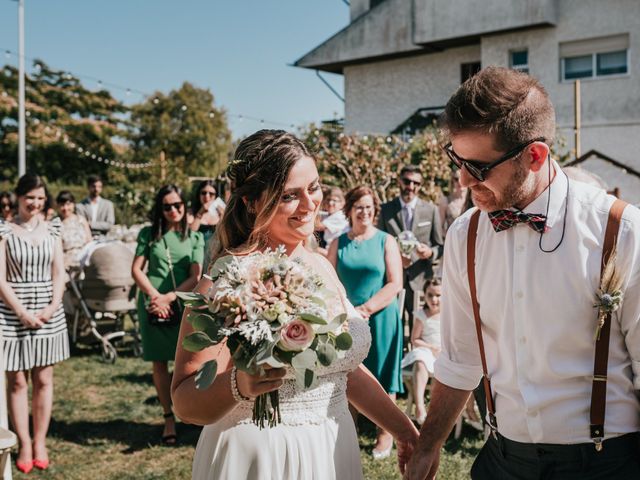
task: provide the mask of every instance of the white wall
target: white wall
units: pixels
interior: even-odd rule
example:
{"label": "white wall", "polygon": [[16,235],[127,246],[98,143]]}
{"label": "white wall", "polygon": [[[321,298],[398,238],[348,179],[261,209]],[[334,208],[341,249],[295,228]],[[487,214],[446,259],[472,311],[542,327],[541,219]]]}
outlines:
{"label": "white wall", "polygon": [[460,84],[460,63],[480,61],[480,45],[445,50],[447,51],[346,67],[344,72],[346,101],[345,108],[345,128],[348,132],[369,133],[388,133],[404,121],[419,108],[444,106],[447,100]]}

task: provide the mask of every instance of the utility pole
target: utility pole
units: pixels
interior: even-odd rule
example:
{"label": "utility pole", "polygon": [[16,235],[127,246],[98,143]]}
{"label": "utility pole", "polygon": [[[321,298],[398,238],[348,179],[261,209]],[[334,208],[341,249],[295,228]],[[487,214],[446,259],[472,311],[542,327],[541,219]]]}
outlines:
{"label": "utility pole", "polygon": [[575,127],[574,132],[575,158],[579,158],[581,155],[581,140],[580,136],[581,132],[581,103],[580,80],[576,79],[574,86],[574,123]]}
{"label": "utility pole", "polygon": [[18,53],[19,67],[19,74],[18,78],[19,82],[19,111],[18,115],[19,131],[19,138],[18,175],[20,177],[26,173],[26,132],[25,109],[25,57],[24,34],[24,0],[18,0],[18,15],[19,49]]}

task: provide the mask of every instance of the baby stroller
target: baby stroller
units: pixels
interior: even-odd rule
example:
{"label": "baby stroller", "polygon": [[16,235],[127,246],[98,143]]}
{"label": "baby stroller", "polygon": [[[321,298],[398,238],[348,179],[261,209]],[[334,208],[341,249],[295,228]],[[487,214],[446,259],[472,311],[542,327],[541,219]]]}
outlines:
{"label": "baby stroller", "polygon": [[[86,344],[99,344],[103,360],[109,363],[114,363],[117,357],[116,345],[124,344],[126,338],[132,345],[134,355],[140,356],[142,352],[141,341],[138,331],[136,306],[133,292],[134,282],[130,273],[134,254],[124,243],[117,241],[108,241],[104,242],[94,242],[85,248],[81,266],[78,270],[69,272],[70,294],[73,298],[75,308],[69,322],[70,338],[73,345]],[[128,314],[134,326],[130,331],[125,331],[125,318]]]}

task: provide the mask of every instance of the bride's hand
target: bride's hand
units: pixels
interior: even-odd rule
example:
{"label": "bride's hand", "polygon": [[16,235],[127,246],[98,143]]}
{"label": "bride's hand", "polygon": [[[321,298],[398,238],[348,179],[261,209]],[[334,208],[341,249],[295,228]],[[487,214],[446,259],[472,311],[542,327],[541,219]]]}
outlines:
{"label": "bride's hand", "polygon": [[264,368],[264,375],[252,375],[237,369],[236,378],[237,387],[240,394],[244,397],[252,399],[262,394],[276,390],[282,386],[284,377],[286,373],[286,369],[282,368],[272,368],[266,365]]}
{"label": "bride's hand", "polygon": [[398,465],[401,473],[404,474],[405,468],[411,457],[415,446],[419,437],[419,432],[413,424],[411,424],[411,428],[407,428],[403,433],[396,438],[396,442],[398,459]]}

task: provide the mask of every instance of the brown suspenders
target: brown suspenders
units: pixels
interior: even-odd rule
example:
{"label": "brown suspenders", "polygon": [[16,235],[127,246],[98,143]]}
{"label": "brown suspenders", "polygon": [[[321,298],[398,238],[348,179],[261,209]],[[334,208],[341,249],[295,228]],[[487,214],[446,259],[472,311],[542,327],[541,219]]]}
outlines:
{"label": "brown suspenders", "polygon": [[[595,350],[594,370],[590,414],[590,434],[598,451],[602,450],[602,441],[604,437],[604,426],[606,399],[607,370],[611,316],[610,312],[606,317],[599,337],[596,341]],[[493,435],[497,433],[497,426],[494,401],[487,366],[481,324],[475,274],[475,256],[477,232],[480,210],[476,210],[472,215],[470,220],[467,239],[467,266],[469,285],[477,336],[483,372],[483,381],[490,427]],[[605,235],[601,267],[601,274],[616,244],[622,213],[627,204],[620,200],[615,200],[610,209]]]}

